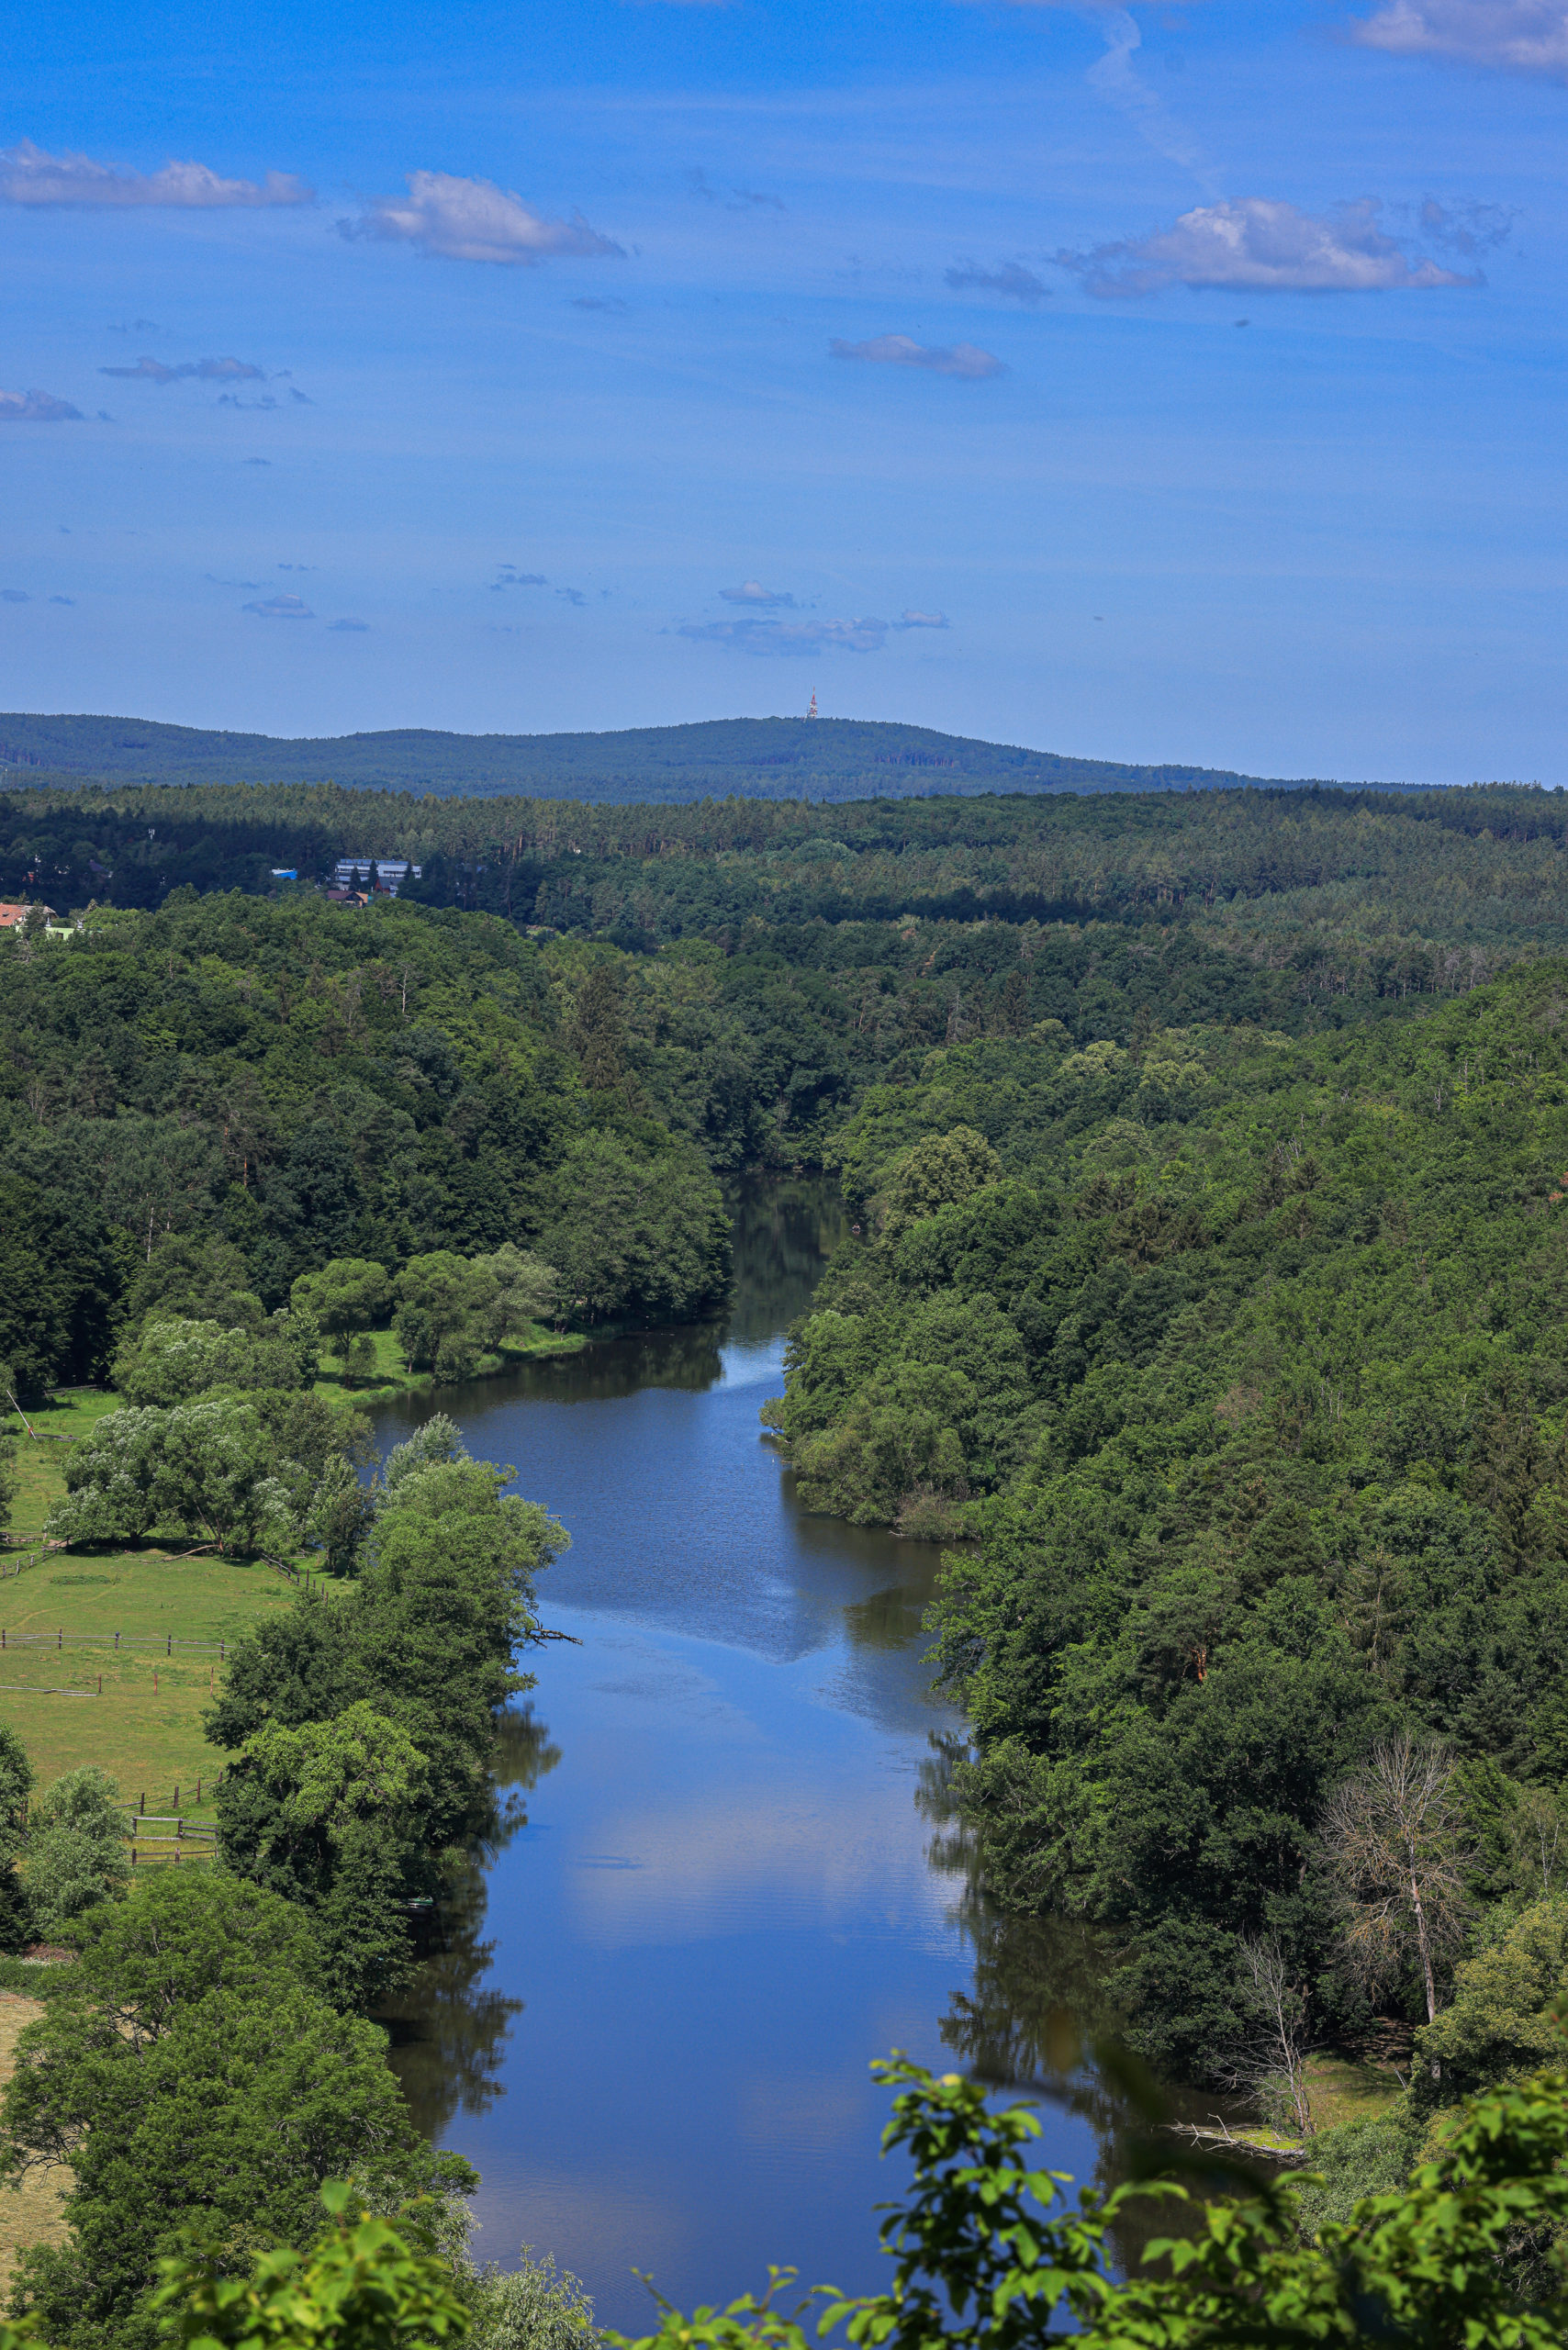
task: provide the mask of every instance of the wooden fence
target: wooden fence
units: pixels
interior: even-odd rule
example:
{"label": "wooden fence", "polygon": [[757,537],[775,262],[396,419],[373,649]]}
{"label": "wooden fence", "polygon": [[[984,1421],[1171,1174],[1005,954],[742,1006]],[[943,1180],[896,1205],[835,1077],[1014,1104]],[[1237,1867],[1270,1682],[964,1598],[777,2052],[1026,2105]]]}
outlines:
{"label": "wooden fence", "polygon": [[129,1805],[118,1807],[125,1816],[123,1833],[129,1843],[132,1867],[196,1862],[211,1862],[215,1856],[216,1830],[193,1823],[185,1814],[152,1815]]}
{"label": "wooden fence", "polygon": [[183,1653],[206,1654],[226,1662],[227,1637],[208,1640],[172,1635],[116,1632],[67,1632],[62,1627],[54,1633],[10,1631],[0,1626],[0,1653],[34,1649],[60,1652],[66,1649],[96,1648],[129,1656],[141,1651],[173,1659]]}

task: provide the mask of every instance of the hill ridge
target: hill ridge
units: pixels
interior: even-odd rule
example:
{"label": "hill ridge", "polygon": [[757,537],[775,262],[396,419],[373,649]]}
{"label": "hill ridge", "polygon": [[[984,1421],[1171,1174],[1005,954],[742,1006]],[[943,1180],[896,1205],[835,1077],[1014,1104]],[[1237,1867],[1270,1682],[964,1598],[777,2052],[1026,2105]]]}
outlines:
{"label": "hill ridge", "polygon": [[1084,792],[1298,787],[1327,778],[1275,778],[1178,764],[1147,765],[1071,757],[890,722],[822,718],[724,718],[659,727],[528,734],[473,734],[427,728],[364,730],[340,736],[290,738],[109,715],[0,712],[0,771],[11,784],[58,779],[117,784],[330,782],[448,796],[521,795],[603,801],[699,799],[709,796],[838,799],[986,792]]}

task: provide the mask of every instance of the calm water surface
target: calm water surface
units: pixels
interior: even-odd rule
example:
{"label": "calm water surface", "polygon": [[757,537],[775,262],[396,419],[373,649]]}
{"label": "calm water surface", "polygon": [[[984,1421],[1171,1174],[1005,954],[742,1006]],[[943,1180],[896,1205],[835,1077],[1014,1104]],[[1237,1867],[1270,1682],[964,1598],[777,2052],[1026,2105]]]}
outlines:
{"label": "calm water surface", "polygon": [[[992,2075],[1036,2071],[1042,1969],[985,1928],[921,1796],[958,1725],[928,1694],[920,1621],[938,1561],[935,1550],[805,1515],[758,1425],[758,1405],[781,1389],[783,1330],[807,1304],[841,1214],[824,1185],[748,1187],[736,1201],[736,1296],[727,1324],[599,1345],[583,1355],[391,1406],[379,1420],[387,1445],[436,1406],[454,1413],[475,1455],[504,1460],[571,1531],[573,1548],[540,1581],[544,1620],[576,1639],[534,1652],[539,1687],[507,1735],[507,1774],[525,1814],[473,1886],[472,1908],[395,2021],[395,2059],[424,2126],[482,2172],[480,2255],[509,2263],[524,2243],[550,2252],[587,2281],[602,2323],[642,2331],[653,2317],[636,2267],[679,2302],[722,2299],[763,2283],[769,2261],[859,2290],[882,2281],[871,2207],[900,2183],[876,2153],[887,2099],[868,2081],[868,2059],[896,2046],[941,2067],[979,2056]],[[1048,2158],[1083,2177],[1096,2168],[1096,2130],[1060,2099],[1046,2112]]]}

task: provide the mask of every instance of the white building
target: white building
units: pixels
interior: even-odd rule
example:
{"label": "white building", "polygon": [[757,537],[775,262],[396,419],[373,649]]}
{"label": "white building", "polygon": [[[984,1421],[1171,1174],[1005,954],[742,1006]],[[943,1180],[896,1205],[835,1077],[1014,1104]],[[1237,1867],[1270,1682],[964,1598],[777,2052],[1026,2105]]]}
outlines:
{"label": "white building", "polygon": [[409,878],[420,878],[421,867],[403,858],[364,856],[340,857],[334,868],[333,888],[368,891],[372,868],[375,871],[378,887],[396,897],[400,885]]}

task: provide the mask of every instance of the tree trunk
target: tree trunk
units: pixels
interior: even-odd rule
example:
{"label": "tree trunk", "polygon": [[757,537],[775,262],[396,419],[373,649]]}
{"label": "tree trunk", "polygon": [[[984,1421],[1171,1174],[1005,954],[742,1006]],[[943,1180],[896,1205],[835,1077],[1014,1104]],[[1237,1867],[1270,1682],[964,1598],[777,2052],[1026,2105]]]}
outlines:
{"label": "tree trunk", "polygon": [[[1428,2023],[1435,2021],[1437,2008],[1434,1979],[1427,1922],[1420,1895],[1417,1874],[1412,1865],[1410,1880],[1412,1900],[1423,1970],[1428,2018]],[[1434,2078],[1438,2077],[1440,2068],[1435,2061],[1431,2068]]]}

